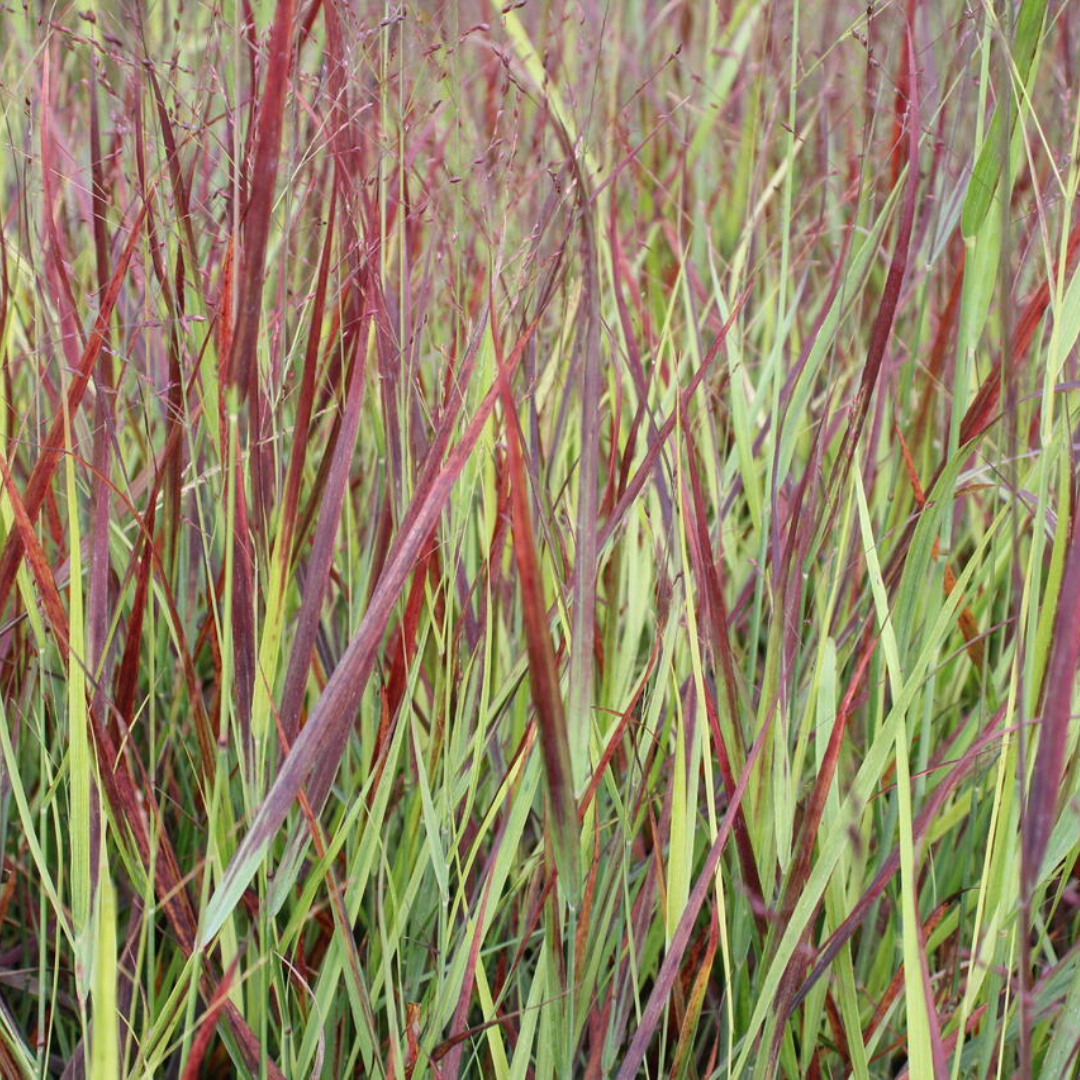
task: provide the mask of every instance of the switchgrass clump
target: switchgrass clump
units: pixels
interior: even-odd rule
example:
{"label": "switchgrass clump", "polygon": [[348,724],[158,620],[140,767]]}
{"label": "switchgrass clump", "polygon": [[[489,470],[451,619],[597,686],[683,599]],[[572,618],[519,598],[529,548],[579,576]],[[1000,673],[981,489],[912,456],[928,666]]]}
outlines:
{"label": "switchgrass clump", "polygon": [[1080,547],[1076,444],[1080,322],[1080,6],[1061,0],[963,2],[549,0],[377,3],[372,0],[9,0],[0,10],[0,1068],[3,1077],[682,1077],[1062,1077],[1080,1070],[1080,777],[1074,709],[1080,653]]}

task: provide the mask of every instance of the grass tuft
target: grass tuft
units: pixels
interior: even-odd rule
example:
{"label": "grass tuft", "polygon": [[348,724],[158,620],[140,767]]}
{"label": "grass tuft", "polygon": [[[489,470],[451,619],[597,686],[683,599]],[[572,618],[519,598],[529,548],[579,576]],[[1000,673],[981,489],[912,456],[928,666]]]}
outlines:
{"label": "grass tuft", "polygon": [[1080,5],[1057,0],[994,4],[788,0],[377,3],[364,0],[213,0],[198,4],[0,2],[0,1076],[9,1077],[619,1077],[1053,1077],[1080,1068],[1079,535],[1075,397],[1080,385],[1080,101],[1076,63]]}

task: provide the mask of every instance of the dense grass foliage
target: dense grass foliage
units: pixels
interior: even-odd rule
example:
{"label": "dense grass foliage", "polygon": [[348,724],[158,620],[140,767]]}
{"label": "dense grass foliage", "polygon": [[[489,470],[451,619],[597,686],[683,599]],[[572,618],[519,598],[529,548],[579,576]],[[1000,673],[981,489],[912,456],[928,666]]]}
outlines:
{"label": "dense grass foliage", "polygon": [[383,3],[372,0],[7,0],[0,12],[0,1066],[3,1077],[515,1077],[1063,1077],[1080,1069],[1080,777],[1072,712],[1080,647],[1080,538],[1075,440],[1080,322],[1080,4],[1057,0],[546,0]]}

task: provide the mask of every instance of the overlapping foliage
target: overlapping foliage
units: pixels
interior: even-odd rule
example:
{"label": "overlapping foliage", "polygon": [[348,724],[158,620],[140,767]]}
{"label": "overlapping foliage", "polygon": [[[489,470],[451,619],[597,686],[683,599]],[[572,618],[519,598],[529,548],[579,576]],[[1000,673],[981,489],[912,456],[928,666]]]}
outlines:
{"label": "overlapping foliage", "polygon": [[1080,300],[1079,6],[1066,2],[521,0],[400,5],[363,0],[10,0],[0,13],[0,845],[0,1072],[5,1076],[757,1077],[1071,1075],[1080,1049],[1080,813],[1073,705],[1080,648],[1080,551],[1074,442]]}

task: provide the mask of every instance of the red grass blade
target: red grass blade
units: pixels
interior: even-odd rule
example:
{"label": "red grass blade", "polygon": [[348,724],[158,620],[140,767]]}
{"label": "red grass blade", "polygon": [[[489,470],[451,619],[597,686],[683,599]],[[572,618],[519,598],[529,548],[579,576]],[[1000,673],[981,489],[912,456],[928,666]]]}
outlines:
{"label": "red grass blade", "polygon": [[32,522],[4,459],[0,454],[0,474],[11,504],[16,526],[15,534],[23,545],[33,578],[36,582],[49,626],[57,637],[62,655],[66,656],[68,651],[68,637],[67,616],[47,558],[33,528]]}
{"label": "red grass blade", "polygon": [[570,744],[560,688],[557,664],[549,627],[542,579],[531,524],[527,483],[523,457],[524,440],[510,387],[509,370],[504,364],[498,333],[494,326],[494,305],[492,301],[492,330],[500,376],[504,423],[506,427],[513,527],[513,549],[518,572],[533,699],[536,711],[547,784],[548,807],[552,828],[555,859],[566,900],[575,909],[580,901],[580,836],[577,823]]}
{"label": "red grass blade", "polygon": [[230,964],[218,986],[215,990],[204,1014],[197,1023],[197,1028],[185,1066],[181,1075],[181,1080],[198,1080],[203,1060],[216,1030],[219,1016],[227,1002],[239,957],[235,956]]}
{"label": "red grass blade", "polygon": [[229,367],[231,376],[245,396],[257,385],[256,346],[261,316],[262,292],[265,258],[279,160],[285,96],[289,85],[292,47],[292,30],[295,0],[278,0],[271,34],[263,89],[258,98],[259,104],[255,153],[249,187],[249,199],[244,218],[244,237],[238,307]]}

